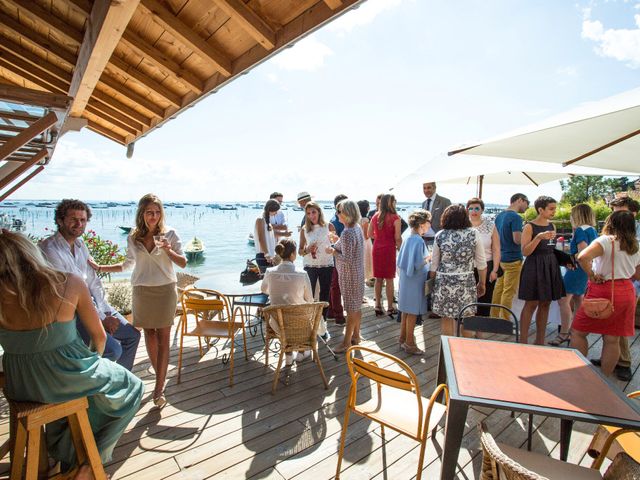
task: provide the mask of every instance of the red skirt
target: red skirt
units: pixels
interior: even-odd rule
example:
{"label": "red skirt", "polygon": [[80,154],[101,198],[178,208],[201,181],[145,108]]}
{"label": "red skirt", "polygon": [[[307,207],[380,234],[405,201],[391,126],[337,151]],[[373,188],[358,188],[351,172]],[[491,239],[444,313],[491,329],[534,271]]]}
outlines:
{"label": "red skirt", "polygon": [[396,275],[396,250],[395,245],[379,247],[377,249],[375,242],[372,251],[373,274],[375,278],[390,279],[394,279]]}
{"label": "red skirt", "polygon": [[[614,310],[610,317],[606,319],[596,319],[588,317],[585,313],[582,307],[577,311],[572,326],[575,330],[592,333],[615,336],[631,336],[635,334],[634,322],[635,320],[635,307],[636,303],[635,290],[631,280],[616,280],[614,291]],[[611,298],[611,281],[604,282],[606,283],[598,284],[588,282],[585,298]]]}

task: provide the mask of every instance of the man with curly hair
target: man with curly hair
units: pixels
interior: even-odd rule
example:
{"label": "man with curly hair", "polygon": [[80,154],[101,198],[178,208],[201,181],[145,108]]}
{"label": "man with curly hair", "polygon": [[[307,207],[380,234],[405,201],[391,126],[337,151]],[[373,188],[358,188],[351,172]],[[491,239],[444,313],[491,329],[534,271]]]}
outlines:
{"label": "man with curly hair", "polygon": [[[89,250],[81,238],[91,217],[90,207],[82,201],[73,199],[63,199],[57,206],[55,211],[54,220],[57,227],[57,232],[39,243],[39,247],[51,265],[60,271],[77,274],[85,280],[89,289],[99,316],[107,333],[107,340],[103,357],[116,362],[129,370],[132,369],[141,333],[131,325],[106,301],[104,288],[100,279],[88,263],[90,256]],[[78,333],[88,346],[90,339],[81,321],[76,323]]]}

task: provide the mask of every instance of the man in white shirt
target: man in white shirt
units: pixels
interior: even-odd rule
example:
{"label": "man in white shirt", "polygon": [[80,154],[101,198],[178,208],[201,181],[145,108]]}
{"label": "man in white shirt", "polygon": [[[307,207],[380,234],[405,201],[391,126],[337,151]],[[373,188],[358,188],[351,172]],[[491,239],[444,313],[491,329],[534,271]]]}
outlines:
{"label": "man in white shirt", "polygon": [[[274,230],[275,236],[277,241],[282,238],[291,236],[291,232],[287,228],[285,216],[281,208],[275,216],[271,217],[270,222]],[[274,192],[270,195],[270,199],[274,199],[282,205],[283,201],[283,194],[279,192]]]}
{"label": "man in white shirt", "polygon": [[[40,242],[39,246],[46,258],[52,266],[60,271],[77,274],[84,279],[88,287],[100,318],[107,333],[107,340],[103,356],[118,363],[129,370],[132,369],[141,333],[131,325],[106,301],[104,289],[101,281],[94,270],[88,264],[90,254],[81,237],[91,216],[91,211],[88,205],[78,200],[65,199],[60,202],[56,208],[54,219],[58,229],[56,233]],[[76,324],[79,335],[88,346],[90,339],[81,321],[77,321]]]}

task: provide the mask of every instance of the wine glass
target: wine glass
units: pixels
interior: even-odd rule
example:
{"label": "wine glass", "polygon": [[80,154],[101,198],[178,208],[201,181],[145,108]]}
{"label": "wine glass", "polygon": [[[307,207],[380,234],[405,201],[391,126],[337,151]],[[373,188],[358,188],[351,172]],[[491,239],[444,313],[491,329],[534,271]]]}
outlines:
{"label": "wine glass", "polygon": [[550,246],[555,246],[555,232],[553,236],[549,238],[547,245]]}
{"label": "wine glass", "polygon": [[158,256],[161,252],[160,248],[164,245],[165,239],[166,239],[164,235],[154,235],[154,241],[157,248],[156,249],[155,254]]}

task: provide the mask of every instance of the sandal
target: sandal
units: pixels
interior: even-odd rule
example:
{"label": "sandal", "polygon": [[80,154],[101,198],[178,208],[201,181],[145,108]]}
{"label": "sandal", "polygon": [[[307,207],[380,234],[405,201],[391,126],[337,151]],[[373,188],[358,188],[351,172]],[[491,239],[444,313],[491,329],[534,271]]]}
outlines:
{"label": "sandal", "polygon": [[406,353],[414,355],[421,355],[425,353],[416,346],[418,345],[414,345],[404,344],[403,348]]}
{"label": "sandal", "polygon": [[561,345],[565,343],[569,346],[570,338],[570,333],[568,332],[564,333],[560,332],[554,339],[548,342],[549,345],[557,347],[563,346]]}
{"label": "sandal", "polygon": [[375,309],[375,313],[377,317],[386,315],[382,307],[380,306],[376,306]]}
{"label": "sandal", "polygon": [[393,318],[394,315],[398,314],[398,310],[397,309],[392,307],[393,308],[389,308],[386,313],[387,313],[387,315]]}

